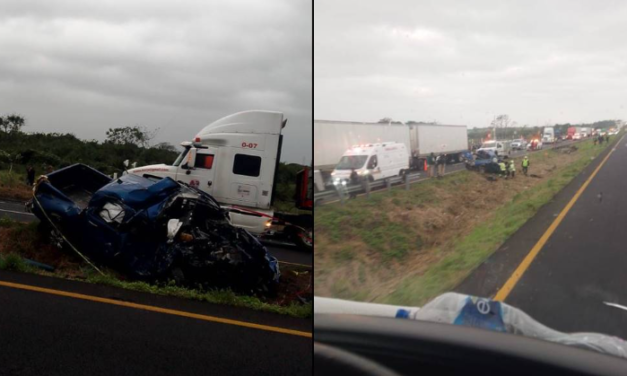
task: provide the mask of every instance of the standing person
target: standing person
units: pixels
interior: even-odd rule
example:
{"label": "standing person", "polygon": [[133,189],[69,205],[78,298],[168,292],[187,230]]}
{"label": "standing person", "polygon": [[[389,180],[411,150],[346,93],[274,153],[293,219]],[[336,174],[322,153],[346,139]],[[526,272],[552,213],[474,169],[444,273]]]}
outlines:
{"label": "standing person", "polygon": [[[359,184],[359,176],[354,168],[353,168],[350,175],[350,183],[353,187],[354,186]],[[349,197],[352,198],[356,198],[357,196],[357,192],[352,192]]]}
{"label": "standing person", "polygon": [[498,165],[499,165],[500,175],[502,177],[507,177],[507,168],[505,163],[504,160],[500,159]]}
{"label": "standing person", "polygon": [[515,164],[514,159],[511,159],[509,163],[508,170],[508,172],[512,179],[515,177]]}
{"label": "standing person", "polygon": [[440,154],[438,157],[438,177],[440,177],[441,178],[444,174],[445,173],[446,155],[444,154]]}
{"label": "standing person", "polygon": [[433,177],[434,173],[436,157],[432,151],[428,157],[427,158],[428,177]]}
{"label": "standing person", "polygon": [[528,169],[530,162],[528,158],[528,156],[525,156],[522,161],[521,165],[523,170],[523,172],[525,175],[526,177],[528,174]]}
{"label": "standing person", "polygon": [[33,167],[32,166],[28,166],[27,171],[27,183],[30,187],[31,186],[34,184],[35,175],[35,171]]}

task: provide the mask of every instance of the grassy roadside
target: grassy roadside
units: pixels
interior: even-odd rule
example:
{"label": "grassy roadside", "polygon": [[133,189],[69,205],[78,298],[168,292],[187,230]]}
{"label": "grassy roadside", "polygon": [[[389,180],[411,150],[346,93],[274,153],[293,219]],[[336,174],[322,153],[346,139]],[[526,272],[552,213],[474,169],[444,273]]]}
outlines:
{"label": "grassy roadside", "polygon": [[[178,286],[172,283],[157,285],[136,281],[126,281],[114,272],[109,270],[104,270],[105,275],[103,276],[84,266],[81,262],[71,255],[66,254],[46,243],[38,231],[36,222],[27,224],[10,220],[5,218],[0,218],[0,269],[24,272],[69,279],[85,281],[91,283],[107,285],[130,290],[168,296],[178,297],[212,303],[229,305],[270,312],[301,318],[312,318],[313,305],[294,302],[282,302],[281,299],[270,300],[255,296],[240,295],[230,290],[206,290],[194,289]],[[26,260],[31,260],[55,266],[55,272],[48,272],[30,265]],[[311,273],[294,268],[282,267],[282,278],[288,278],[293,274]]]}
{"label": "grassy roadside", "polygon": [[467,172],[456,173],[439,180],[432,180],[416,185],[409,192],[399,188],[389,193],[375,194],[368,200],[353,200],[344,205],[331,205],[318,209],[315,217],[316,235],[315,284],[319,295],[396,304],[421,305],[438,294],[451,290],[516,231],[602,151],[606,147],[595,146],[591,140],[578,144],[575,152],[545,151],[531,154],[531,172],[542,176],[537,179],[520,176],[520,163],[517,162],[519,176],[514,179],[488,183],[478,174]]}
{"label": "grassy roadside", "polygon": [[31,188],[25,184],[25,173],[20,174],[15,172],[11,172],[2,170],[4,171],[0,171],[0,197],[3,198],[25,201],[31,198],[32,194]]}
{"label": "grassy roadside", "polygon": [[453,289],[525,223],[532,217],[590,163],[604,148],[594,147],[590,144],[581,146],[578,160],[556,172],[552,178],[538,185],[522,194],[515,195],[510,202],[506,204],[495,212],[494,216],[484,223],[476,227],[470,234],[455,242],[450,253],[427,271],[424,275],[403,280],[396,290],[384,300],[389,303],[422,305],[433,297]]}

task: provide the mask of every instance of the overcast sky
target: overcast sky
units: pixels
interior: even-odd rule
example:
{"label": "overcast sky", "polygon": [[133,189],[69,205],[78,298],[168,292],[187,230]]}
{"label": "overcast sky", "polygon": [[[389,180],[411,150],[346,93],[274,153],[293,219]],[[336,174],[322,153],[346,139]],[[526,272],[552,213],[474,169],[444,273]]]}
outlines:
{"label": "overcast sky", "polygon": [[627,1],[443,1],[399,1],[317,0],[314,15],[314,115],[315,119],[373,121],[387,116],[400,121],[417,120],[482,127],[488,125],[495,115],[505,114],[521,125],[544,125],[548,123],[575,123],[609,119],[627,119]]}
{"label": "overcast sky", "polygon": [[81,138],[103,140],[108,127],[140,125],[151,129],[162,128],[154,142],[166,141],[176,145],[194,136],[202,127],[219,118],[241,110],[261,109],[283,111],[289,120],[285,129],[282,160],[301,163],[311,161],[312,105],[312,19],[311,0],[272,0],[176,1],[154,0],[80,1],[20,1],[2,1],[0,8],[0,115],[16,112],[27,119],[25,131],[70,132]]}

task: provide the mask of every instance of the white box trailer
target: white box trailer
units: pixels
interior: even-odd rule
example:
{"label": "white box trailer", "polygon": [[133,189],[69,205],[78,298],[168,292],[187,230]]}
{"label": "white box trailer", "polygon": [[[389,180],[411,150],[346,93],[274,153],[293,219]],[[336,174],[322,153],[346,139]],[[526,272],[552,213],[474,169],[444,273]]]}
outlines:
{"label": "white box trailer", "polygon": [[405,144],[407,150],[410,150],[410,145],[408,127],[403,124],[367,123],[359,122],[314,120],[314,168],[325,171],[329,171],[333,169],[347,150],[356,145],[367,144],[372,144],[391,141]]}
{"label": "white box trailer", "polygon": [[421,124],[413,124],[408,126],[410,135],[410,148],[411,154],[415,157],[425,157],[431,153],[437,155],[446,153],[449,157],[449,162],[455,163],[461,160],[462,153],[468,150],[468,144],[467,127],[463,125]]}
{"label": "white box trailer", "polygon": [[463,152],[468,150],[467,126],[463,125],[426,124],[422,123],[409,125],[401,124],[371,123],[321,120],[314,120],[314,168],[324,171],[332,170],[346,151],[356,145],[370,144],[393,141],[404,144],[412,157],[412,168],[423,164],[424,158],[432,152],[436,154],[447,154],[449,162],[454,163],[461,160]]}

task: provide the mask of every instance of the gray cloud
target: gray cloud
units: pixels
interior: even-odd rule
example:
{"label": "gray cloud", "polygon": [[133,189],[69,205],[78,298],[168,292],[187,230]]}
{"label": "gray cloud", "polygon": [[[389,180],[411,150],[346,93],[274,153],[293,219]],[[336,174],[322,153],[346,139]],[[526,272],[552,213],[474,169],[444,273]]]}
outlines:
{"label": "gray cloud", "polygon": [[622,40],[627,31],[627,3],[616,1],[429,1],[339,1],[316,1],[314,32],[314,117],[320,119],[374,121],[386,116],[402,121],[419,120],[463,124],[473,127],[487,126],[495,114],[507,113],[520,124],[542,125],[548,122],[586,122],[610,118],[625,118],[624,88],[627,84],[627,51]]}
{"label": "gray cloud", "polygon": [[289,120],[285,133],[283,160],[298,162],[311,161],[312,94],[311,3],[305,0],[239,1],[210,2],[202,1],[111,1],[103,2],[47,1],[3,1],[3,11],[0,15],[0,113],[15,112],[27,117],[27,131],[48,131],[71,132],[82,138],[102,140],[108,127],[140,124],[152,128],[161,128],[156,141],[167,141],[175,144],[193,136],[200,128],[214,120],[234,112],[251,109],[265,109],[283,111]]}

